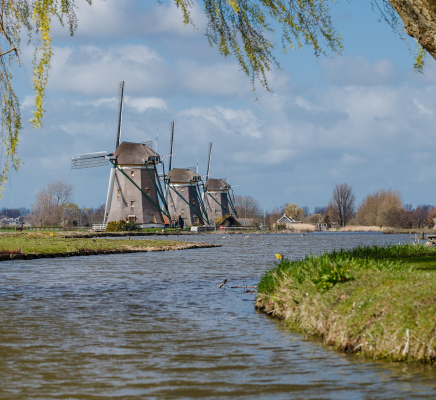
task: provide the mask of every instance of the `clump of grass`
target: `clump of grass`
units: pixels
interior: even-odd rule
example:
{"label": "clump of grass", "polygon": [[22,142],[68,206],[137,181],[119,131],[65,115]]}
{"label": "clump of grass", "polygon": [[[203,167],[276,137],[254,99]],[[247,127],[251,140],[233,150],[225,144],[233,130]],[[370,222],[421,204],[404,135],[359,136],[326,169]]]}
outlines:
{"label": "clump of grass", "polygon": [[436,323],[434,319],[436,308],[436,273],[416,268],[412,257],[430,264],[436,260],[436,250],[419,245],[404,244],[399,246],[361,247],[351,250],[341,250],[324,254],[318,257],[308,256],[301,260],[291,261],[283,258],[278,261],[273,269],[264,274],[258,286],[258,295],[256,307],[271,315],[282,318],[289,327],[307,335],[311,334],[323,337],[326,343],[334,346],[339,350],[356,353],[369,357],[400,361],[417,361],[434,363],[436,359]]}
{"label": "clump of grass", "polygon": [[379,246],[375,245],[371,246],[360,246],[350,250],[345,250],[333,251],[331,254],[332,257],[343,256],[350,258],[369,259],[374,259],[378,260],[385,259],[392,259],[412,257],[423,256],[431,256],[436,255],[436,247],[428,247],[424,244],[420,243],[403,243],[405,244],[393,245],[386,244],[388,245]]}

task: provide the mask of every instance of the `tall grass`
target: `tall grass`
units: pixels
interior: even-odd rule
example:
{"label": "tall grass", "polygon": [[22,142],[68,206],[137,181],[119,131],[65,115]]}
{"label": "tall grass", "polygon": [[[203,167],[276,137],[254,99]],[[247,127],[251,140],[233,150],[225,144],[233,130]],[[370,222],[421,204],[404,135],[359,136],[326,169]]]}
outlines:
{"label": "tall grass", "polygon": [[377,226],[361,226],[347,225],[349,226],[342,227],[340,230],[340,231],[345,232],[377,232],[382,231],[382,228],[381,228]]}
{"label": "tall grass", "polygon": [[311,224],[307,224],[301,223],[303,224],[287,224],[287,231],[296,232],[315,232],[315,225]]}
{"label": "tall grass", "polygon": [[359,246],[353,249],[334,251],[330,253],[332,257],[343,257],[365,259],[376,259],[374,260],[387,259],[404,258],[420,256],[432,256],[436,255],[436,247],[427,247],[425,244],[405,243],[405,244],[393,245],[388,245],[379,246],[375,245],[371,246]]}
{"label": "tall grass", "polygon": [[381,246],[363,246],[350,250],[340,250],[324,254],[318,257],[311,255],[301,260],[291,261],[283,258],[278,261],[273,269],[264,274],[258,286],[257,308],[268,314],[282,319],[291,329],[299,331],[306,335],[320,335],[326,344],[332,345],[341,351],[352,352],[373,358],[401,361],[415,361],[436,363],[435,291],[436,283],[436,273],[424,270],[421,266],[434,264],[434,259],[426,256],[436,256],[436,249],[417,244],[401,244]]}
{"label": "tall grass", "polygon": [[323,290],[328,289],[338,283],[353,279],[353,274],[360,270],[373,270],[393,272],[398,271],[413,271],[412,267],[401,264],[397,259],[422,255],[436,255],[436,249],[430,248],[420,244],[399,244],[401,245],[369,246],[362,246],[349,250],[335,250],[330,253],[325,253],[320,256],[311,255],[299,260],[292,261],[284,258],[275,263],[275,268],[265,272],[260,281],[258,287],[258,293],[270,294],[275,291],[285,277],[299,284],[309,280],[317,287]]}

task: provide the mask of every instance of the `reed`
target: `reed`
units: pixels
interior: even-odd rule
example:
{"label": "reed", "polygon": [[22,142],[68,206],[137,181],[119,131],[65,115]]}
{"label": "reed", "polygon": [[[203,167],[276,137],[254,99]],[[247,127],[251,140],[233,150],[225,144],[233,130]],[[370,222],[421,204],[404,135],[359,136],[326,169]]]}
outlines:
{"label": "reed", "polygon": [[[315,225],[311,224],[307,224],[301,223],[303,224],[292,224],[288,229],[287,227],[287,231],[294,232],[315,232]],[[289,223],[288,227],[290,225]]]}
{"label": "reed", "polygon": [[340,231],[345,232],[379,232],[383,229],[377,226],[361,226],[347,225],[349,226],[342,227],[340,230]]}
{"label": "reed", "polygon": [[256,307],[271,315],[282,319],[292,329],[307,335],[320,335],[326,344],[332,345],[339,350],[359,354],[367,357],[398,361],[415,361],[434,363],[436,359],[436,323],[434,319],[436,308],[436,296],[434,292],[436,281],[436,249],[420,245],[405,244],[397,246],[361,247],[351,250],[338,250],[318,257],[308,256],[301,260],[292,261],[281,258],[272,270],[266,272],[259,283]]}

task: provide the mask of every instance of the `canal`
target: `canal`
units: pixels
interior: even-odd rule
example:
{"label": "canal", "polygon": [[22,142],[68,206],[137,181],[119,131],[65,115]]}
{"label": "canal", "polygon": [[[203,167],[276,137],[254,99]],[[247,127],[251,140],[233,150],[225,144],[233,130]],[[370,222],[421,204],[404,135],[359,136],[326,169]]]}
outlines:
{"label": "canal", "polygon": [[[405,242],[410,236],[369,233],[316,233],[307,235],[285,234],[252,236],[238,235],[230,236],[213,235],[178,237],[181,241],[198,241],[224,245],[220,248],[177,251],[2,262],[0,266],[0,398],[5,399],[192,399],[197,398],[224,399],[428,399],[436,397],[436,368],[427,366],[376,362],[336,352],[315,339],[305,340],[303,336],[289,331],[280,323],[254,310],[254,294],[232,286],[255,286],[264,270],[273,266],[276,252],[292,258],[334,249],[354,247],[360,244],[379,244]],[[224,279],[228,280],[224,290],[217,287]]]}

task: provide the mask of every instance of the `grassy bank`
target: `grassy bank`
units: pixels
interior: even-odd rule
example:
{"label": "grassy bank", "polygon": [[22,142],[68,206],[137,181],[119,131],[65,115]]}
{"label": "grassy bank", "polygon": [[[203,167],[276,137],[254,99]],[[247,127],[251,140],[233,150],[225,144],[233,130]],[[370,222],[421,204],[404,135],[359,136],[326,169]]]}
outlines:
{"label": "grassy bank", "polygon": [[147,251],[174,250],[195,247],[196,243],[185,243],[177,241],[159,240],[140,240],[118,239],[100,239],[59,237],[49,233],[24,233],[17,235],[2,235],[0,239],[0,254],[34,254],[94,251],[137,250]]}
{"label": "grassy bank", "polygon": [[334,252],[317,257],[307,257],[303,260],[293,261],[282,259],[276,263],[276,267],[264,274],[258,286],[257,308],[271,315],[281,318],[292,329],[307,335],[317,335],[322,337],[326,343],[341,351],[352,352],[368,357],[396,361],[418,361],[428,363],[436,363],[436,248],[430,248],[420,245],[405,244],[397,246],[373,247],[362,247],[349,251]]}

